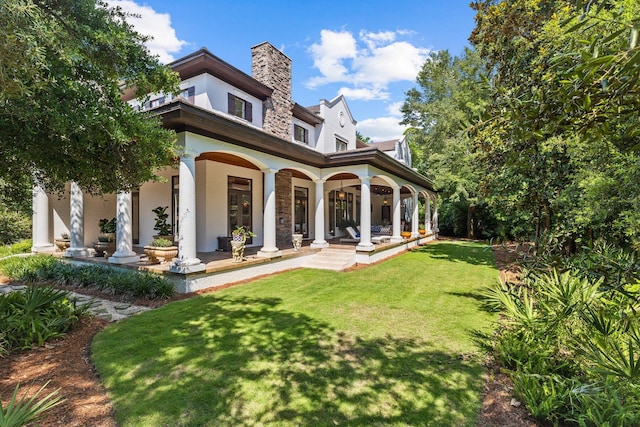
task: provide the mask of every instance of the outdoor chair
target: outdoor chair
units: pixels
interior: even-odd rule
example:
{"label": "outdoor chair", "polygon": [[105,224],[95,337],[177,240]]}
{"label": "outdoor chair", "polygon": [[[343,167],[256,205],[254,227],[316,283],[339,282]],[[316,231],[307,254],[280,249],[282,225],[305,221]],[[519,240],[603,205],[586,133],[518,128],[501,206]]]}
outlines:
{"label": "outdoor chair", "polygon": [[359,243],[360,241],[359,233],[355,233],[357,232],[350,226],[349,226],[345,228],[349,236],[348,238],[342,238],[340,239],[340,243]]}

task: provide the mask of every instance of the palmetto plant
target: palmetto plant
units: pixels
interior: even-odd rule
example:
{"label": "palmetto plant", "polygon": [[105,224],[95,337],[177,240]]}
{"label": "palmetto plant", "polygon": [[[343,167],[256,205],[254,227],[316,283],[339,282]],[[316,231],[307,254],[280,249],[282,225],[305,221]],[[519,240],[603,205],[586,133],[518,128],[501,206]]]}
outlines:
{"label": "palmetto plant", "polygon": [[3,407],[0,401],[0,427],[19,427],[37,421],[44,416],[44,412],[63,402],[62,397],[58,395],[59,389],[53,391],[39,400],[36,400],[48,384],[48,381],[29,399],[24,398],[18,399],[19,383],[15,388],[11,398],[6,407]]}

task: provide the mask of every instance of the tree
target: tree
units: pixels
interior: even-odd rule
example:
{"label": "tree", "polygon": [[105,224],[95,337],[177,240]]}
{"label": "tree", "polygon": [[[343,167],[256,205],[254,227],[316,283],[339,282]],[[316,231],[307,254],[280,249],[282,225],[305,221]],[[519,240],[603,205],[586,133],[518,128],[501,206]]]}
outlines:
{"label": "tree", "polygon": [[159,167],[171,164],[178,154],[173,132],[162,129],[159,119],[136,111],[120,99],[125,88],[135,88],[140,94],[177,91],[179,78],[144,47],[145,37],[135,32],[125,20],[126,14],[97,0],[1,0],[0,5],[0,141],[0,153],[4,161],[0,176],[7,183],[24,182],[25,177],[37,179],[49,191],[61,190],[66,182],[74,181],[90,193],[114,192],[129,189],[156,177],[155,172]]}
{"label": "tree", "polygon": [[[479,186],[481,174],[475,165],[475,155],[472,142],[467,132],[471,124],[478,119],[486,104],[487,88],[481,74],[483,69],[479,57],[475,51],[466,48],[461,57],[452,57],[447,50],[432,53],[417,76],[418,88],[409,89],[402,111],[404,116],[403,123],[412,126],[407,132],[408,140],[413,151],[414,166],[423,173],[431,175],[437,188],[442,191],[442,202],[439,208],[441,228],[459,235],[473,237],[478,234],[477,226],[479,219],[476,214],[483,201]],[[462,210],[464,218],[460,226],[455,219],[457,210]]]}
{"label": "tree", "polygon": [[[639,142],[633,130],[637,123],[637,85],[633,81],[636,70],[620,65],[608,75],[622,79],[614,84],[621,92],[607,93],[602,77],[609,72],[599,66],[612,61],[623,64],[626,60],[615,61],[609,56],[596,61],[598,49],[630,48],[628,33],[616,29],[620,22],[637,22],[638,2],[624,0],[606,1],[607,7],[599,8],[598,16],[583,19],[590,24],[581,24],[572,2],[560,0],[517,0],[506,2],[487,0],[474,3],[477,25],[470,39],[488,66],[491,88],[490,102],[485,119],[476,128],[477,149],[484,168],[483,185],[494,210],[513,223],[520,223],[525,234],[534,229],[537,237],[543,229],[553,233],[567,250],[573,250],[578,242],[599,235],[620,243],[636,243],[638,218],[631,206],[639,204],[638,185],[634,180],[638,162],[635,153],[624,153]],[[611,184],[612,177],[629,185],[625,188]],[[626,12],[613,14],[622,7]],[[589,40],[589,47],[585,48],[584,40]],[[623,80],[631,83],[624,87]]]}

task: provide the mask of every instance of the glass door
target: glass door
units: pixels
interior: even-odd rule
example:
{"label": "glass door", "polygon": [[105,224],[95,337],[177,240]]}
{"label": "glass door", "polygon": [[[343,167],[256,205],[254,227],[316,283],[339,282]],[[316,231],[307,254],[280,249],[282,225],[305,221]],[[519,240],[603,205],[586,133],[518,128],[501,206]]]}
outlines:
{"label": "glass door", "polygon": [[[231,236],[232,231],[237,227],[242,226],[248,230],[252,230],[252,209],[251,205],[252,199],[252,182],[250,179],[235,177],[228,177],[228,236]],[[249,237],[246,243],[251,244],[253,240]]]}
{"label": "glass door", "polygon": [[308,189],[301,187],[295,187],[294,192],[294,232],[303,235],[303,238],[308,238]]}

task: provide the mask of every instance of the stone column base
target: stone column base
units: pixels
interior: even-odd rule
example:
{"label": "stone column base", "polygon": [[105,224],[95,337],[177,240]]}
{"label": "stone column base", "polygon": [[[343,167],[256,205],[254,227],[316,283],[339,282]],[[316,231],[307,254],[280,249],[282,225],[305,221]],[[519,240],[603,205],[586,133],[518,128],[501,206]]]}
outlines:
{"label": "stone column base", "polygon": [[44,245],[32,246],[31,251],[31,252],[38,253],[52,253],[56,251],[56,246],[52,244],[46,244]]}
{"label": "stone column base", "polygon": [[136,263],[140,261],[140,256],[134,252],[128,253],[123,253],[121,254],[117,252],[112,255],[112,256],[108,258],[108,262],[116,264],[121,264]]}
{"label": "stone column base", "polygon": [[368,245],[362,245],[358,244],[356,247],[356,251],[359,251],[370,252],[375,250],[375,247],[373,243],[369,243]]}
{"label": "stone column base", "polygon": [[96,253],[93,249],[81,247],[82,248],[69,248],[64,252],[64,256],[67,257],[87,257],[92,256]]}
{"label": "stone column base", "polygon": [[272,258],[281,257],[282,255],[281,251],[276,247],[272,248],[263,248],[257,252],[256,256],[260,258]]}
{"label": "stone column base", "polygon": [[313,248],[324,248],[329,247],[329,243],[327,241],[323,240],[316,240],[310,244],[310,247]]}
{"label": "stone column base", "polygon": [[174,273],[183,274],[202,272],[206,270],[205,264],[201,262],[201,260],[197,258],[185,260],[176,259],[171,265],[169,271]]}

